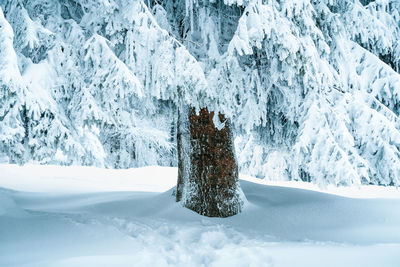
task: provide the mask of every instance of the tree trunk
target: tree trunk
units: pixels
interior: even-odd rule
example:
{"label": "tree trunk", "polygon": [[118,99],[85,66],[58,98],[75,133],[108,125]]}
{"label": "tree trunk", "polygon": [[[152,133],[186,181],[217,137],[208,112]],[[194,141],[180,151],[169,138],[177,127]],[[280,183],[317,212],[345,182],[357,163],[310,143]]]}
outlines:
{"label": "tree trunk", "polygon": [[184,169],[183,170],[184,163],[183,165],[183,160],[184,154],[183,156],[182,139],[183,135],[182,130],[184,127],[182,124],[181,119],[182,121],[181,116],[182,110],[178,110],[177,133],[177,145],[178,165],[178,178],[176,190],[176,202],[180,201],[182,197],[183,185],[183,175]]}
{"label": "tree trunk", "polygon": [[178,134],[177,138],[178,146],[178,178],[176,200],[182,202],[184,206],[202,215],[213,217],[226,217],[234,215],[240,212],[243,206],[242,193],[238,181],[238,168],[234,153],[233,138],[229,123],[222,114],[218,114],[219,121],[223,121],[218,128],[213,123],[214,112],[210,112],[206,109],[201,109],[198,115],[193,108],[189,110],[181,112],[178,122]]}

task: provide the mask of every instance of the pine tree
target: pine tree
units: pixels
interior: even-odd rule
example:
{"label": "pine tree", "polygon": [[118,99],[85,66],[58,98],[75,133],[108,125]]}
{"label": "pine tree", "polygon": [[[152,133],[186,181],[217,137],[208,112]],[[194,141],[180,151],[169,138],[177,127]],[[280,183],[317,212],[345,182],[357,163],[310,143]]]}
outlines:
{"label": "pine tree", "polygon": [[1,7],[0,9],[0,84],[0,160],[8,157],[12,163],[21,163],[23,160],[24,152],[23,143],[25,132],[24,126],[20,118],[20,112],[19,107],[21,103],[19,98],[19,94],[22,89],[22,81],[19,76],[11,74],[18,72],[17,57],[13,49],[13,37],[14,37],[11,26],[9,24],[5,19]]}
{"label": "pine tree", "polygon": [[[2,70],[1,78],[0,137],[2,141],[1,161],[94,165],[119,168],[143,166],[149,164],[176,165],[176,112],[184,106],[200,111],[203,107],[216,114],[222,114],[231,124],[240,172],[271,180],[304,180],[319,184],[350,185],[369,184],[400,185],[399,105],[400,19],[398,1],[343,1],[321,0],[286,1],[230,0],[219,1],[197,0],[176,1],[98,0],[78,1],[6,0],[0,2],[5,18],[3,22],[11,26],[14,36],[2,34],[1,66]],[[129,78],[125,81],[119,74],[137,79],[143,96],[138,97]]]}

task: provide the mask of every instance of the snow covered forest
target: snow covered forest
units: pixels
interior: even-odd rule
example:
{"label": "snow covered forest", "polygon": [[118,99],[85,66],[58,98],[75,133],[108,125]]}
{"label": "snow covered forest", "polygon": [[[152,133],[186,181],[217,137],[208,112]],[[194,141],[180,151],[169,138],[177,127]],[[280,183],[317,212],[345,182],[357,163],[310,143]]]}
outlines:
{"label": "snow covered forest", "polygon": [[[184,105],[222,112],[232,123],[236,153],[240,172],[271,180],[296,180],[311,181],[319,185],[354,185],[367,184],[400,186],[400,2],[396,0],[196,0],[0,0],[0,162],[21,164],[31,162],[44,164],[85,165],[112,168],[126,168],[152,165],[177,166],[176,140],[178,109]],[[215,125],[224,123],[215,116]]]}
{"label": "snow covered forest", "polygon": [[393,267],[400,267],[400,0],[0,0],[0,267],[122,266],[152,266]]}

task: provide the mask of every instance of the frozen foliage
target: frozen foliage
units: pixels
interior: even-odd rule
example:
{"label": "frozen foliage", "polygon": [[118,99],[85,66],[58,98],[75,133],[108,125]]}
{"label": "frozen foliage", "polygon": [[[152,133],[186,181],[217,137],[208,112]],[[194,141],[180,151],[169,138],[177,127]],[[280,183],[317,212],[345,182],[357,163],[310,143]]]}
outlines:
{"label": "frozen foliage", "polygon": [[[243,96],[250,91],[239,92],[236,98],[245,100],[233,117],[238,116],[235,121],[241,122],[240,109],[245,111],[242,125],[253,124],[244,129],[250,129],[259,124],[247,142],[245,137],[238,138],[237,145],[242,170],[270,179],[299,179],[316,182],[321,185],[332,183],[338,185],[369,183],[388,185],[399,184],[398,162],[399,158],[398,95],[400,77],[397,72],[399,31],[398,24],[397,2],[373,3],[365,7],[356,1],[352,3],[337,3],[284,1],[280,4],[271,1],[265,5],[258,2],[247,6],[229,48],[238,54],[254,55],[253,65],[242,77],[237,74],[242,73],[247,62],[236,63],[236,57],[226,57],[231,64],[222,67],[234,69],[227,85],[240,84],[252,85],[254,80],[262,84],[254,87],[254,98]],[[354,18],[354,12],[362,14],[357,25],[348,19]],[[378,59],[389,60],[388,65]],[[233,99],[225,103],[235,103]],[[254,69],[260,72],[254,75]],[[266,103],[259,109],[260,103]],[[266,92],[270,94],[263,98]],[[250,104],[246,110],[246,103]]]}
{"label": "frozen foliage", "polygon": [[[2,36],[2,48],[3,75],[12,74],[7,80],[1,81],[5,104],[3,114],[11,118],[3,121],[7,128],[2,132],[4,160],[21,163],[32,160],[42,163],[81,164],[115,167],[130,167],[156,164],[169,165],[174,163],[174,146],[170,134],[174,132],[174,106],[181,97],[191,102],[198,102],[196,95],[186,93],[192,90],[204,90],[206,83],[200,67],[194,59],[178,42],[159,27],[143,3],[139,1],[120,3],[104,1],[85,1],[81,3],[73,1],[2,1],[1,7],[7,16],[1,20],[7,33]],[[20,105],[12,104],[13,97],[20,101]],[[158,68],[154,61],[164,62]]]}
{"label": "frozen foliage", "polygon": [[1,59],[0,68],[0,146],[0,157],[4,158],[8,157],[10,161],[14,161],[16,158],[21,157],[23,150],[22,144],[24,136],[24,130],[21,119],[15,119],[20,117],[18,106],[17,106],[20,102],[19,95],[23,89],[21,75],[20,77],[17,62],[17,57],[13,48],[13,35],[12,28],[5,19],[2,11],[0,9],[0,55]]}
{"label": "frozen foliage", "polygon": [[235,143],[240,170],[258,177],[274,180],[300,180],[312,181],[322,186],[329,184],[339,185],[362,184],[400,185],[400,130],[399,119],[400,75],[400,4],[397,0],[358,1],[315,0],[287,1],[265,0],[194,0],[178,1],[102,0],[14,1],[0,0],[1,15],[0,56],[0,128],[1,160],[22,163],[29,161],[64,164],[81,164],[123,168],[153,164],[176,165],[175,144],[177,109],[184,106],[205,107],[222,113],[231,120],[236,138]]}

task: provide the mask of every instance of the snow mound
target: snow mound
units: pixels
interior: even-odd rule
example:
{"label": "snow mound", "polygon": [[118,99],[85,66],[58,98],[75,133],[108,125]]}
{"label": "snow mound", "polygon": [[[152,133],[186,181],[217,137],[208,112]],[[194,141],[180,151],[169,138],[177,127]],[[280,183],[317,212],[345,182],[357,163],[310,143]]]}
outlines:
{"label": "snow mound", "polygon": [[[150,167],[122,171],[82,167],[31,166],[0,165],[0,205],[0,266],[150,266],[308,266],[374,266],[399,267],[400,231],[400,194],[390,190],[385,196],[383,189],[376,198],[362,198],[361,193],[355,198],[344,197],[335,194],[304,189],[300,183],[282,184],[285,186],[259,184],[255,178],[247,177],[240,183],[249,202],[241,214],[225,219],[203,217],[177,204],[172,194],[176,176],[176,168]],[[357,192],[370,192],[368,187],[356,188]]]}
{"label": "snow mound", "polygon": [[16,204],[14,200],[10,195],[11,193],[4,189],[0,188],[0,218],[4,216],[15,217],[26,215],[26,213]]}

